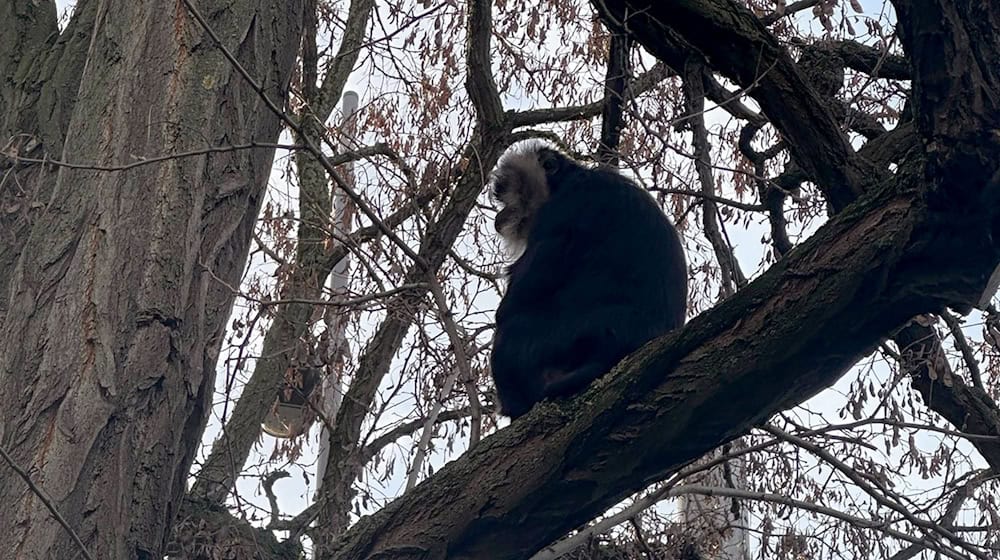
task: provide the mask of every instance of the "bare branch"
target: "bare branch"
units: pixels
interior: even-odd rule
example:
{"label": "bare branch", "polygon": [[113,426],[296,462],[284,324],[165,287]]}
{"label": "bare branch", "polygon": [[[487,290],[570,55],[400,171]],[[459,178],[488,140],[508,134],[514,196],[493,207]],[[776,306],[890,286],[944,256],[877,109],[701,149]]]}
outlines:
{"label": "bare branch", "polygon": [[[401,424],[383,434],[364,446],[360,454],[362,462],[366,463],[372,459],[382,449],[396,441],[402,437],[411,435],[421,428],[427,426],[426,418],[419,418]],[[436,418],[435,423],[440,423],[455,420],[471,416],[471,408],[464,408],[462,409],[442,411]]]}
{"label": "bare branch", "polygon": [[[953,425],[970,434],[1000,436],[1000,409],[987,392],[966,384],[960,376],[954,375],[941,347],[941,342],[935,330],[918,317],[901,328],[892,338],[900,350],[901,365],[911,378],[913,386],[921,395],[926,406],[935,411]],[[995,439],[969,438],[987,463],[996,471],[1000,467],[1000,442]]]}
{"label": "bare branch", "polygon": [[624,510],[603,520],[599,524],[602,530],[597,532],[585,531],[554,544],[531,557],[531,560],[554,560],[562,555],[574,550],[584,543],[584,539],[578,538],[581,534],[588,538],[594,534],[601,534],[622,523],[631,519],[640,512],[667,498],[674,498],[686,495],[694,495],[724,497],[773,503],[834,518],[854,526],[882,532],[888,536],[933,550],[947,557],[959,560],[965,560],[967,556],[939,543],[915,537],[905,532],[888,527],[884,520],[862,518],[850,515],[835,509],[802,500],[797,500],[783,495],[743,490],[725,487],[697,485],[692,484],[675,487],[656,492],[635,502]]}
{"label": "bare branch", "polygon": [[777,10],[761,18],[761,22],[765,25],[770,25],[782,18],[793,15],[798,12],[811,8],[819,3],[822,0],[800,0],[788,5],[782,10]]}
{"label": "bare branch", "polygon": [[684,85],[686,109],[690,118],[685,122],[692,133],[692,143],[694,151],[694,162],[701,185],[701,192],[706,196],[702,205],[702,221],[705,234],[712,246],[721,272],[720,286],[723,297],[729,297],[738,289],[745,285],[747,281],[731,248],[721,233],[717,206],[711,199],[707,198],[715,195],[715,183],[712,169],[711,148],[704,119],[705,99],[702,76],[704,68],[699,62],[691,62],[685,67]]}
{"label": "bare branch", "polygon": [[968,368],[973,387],[981,391],[985,391],[978,361],[975,357],[973,350],[962,331],[962,327],[958,319],[945,310],[940,315],[948,327],[954,338],[956,347],[961,353],[967,368]]}
{"label": "bare branch", "polygon": [[688,58],[681,53],[701,52],[711,60],[711,67],[743,87],[756,86],[748,90],[786,140],[795,159],[816,182],[835,208],[843,208],[880,175],[855,156],[840,127],[782,46],[747,8],[724,0],[704,0],[700,2],[654,2],[647,0],[593,0],[596,10],[616,30],[625,29],[656,56],[676,69]]}
{"label": "bare branch", "polygon": [[[256,303],[264,307],[271,307],[283,305],[304,304],[312,306],[348,308],[359,307],[369,303],[411,291],[423,291],[428,289],[429,285],[425,283],[415,283],[413,284],[404,284],[379,292],[368,294],[354,298],[331,300],[320,299],[286,298],[274,300],[269,300],[255,297],[238,290],[233,286],[227,286],[242,298]],[[216,279],[221,282],[221,279]]]}
{"label": "bare branch", "polygon": [[134,155],[137,161],[125,164],[106,164],[67,162],[46,158],[38,158],[24,157],[11,150],[0,150],[0,157],[7,159],[15,163],[30,163],[62,167],[73,169],[112,172],[126,171],[140,167],[177,159],[200,156],[216,153],[224,153],[252,149],[284,149],[292,151],[302,149],[302,145],[259,142],[252,142],[248,143],[225,146],[216,146],[175,153],[149,157]]}
{"label": "bare branch", "polygon": [[486,127],[498,127],[503,119],[503,111],[493,74],[490,41],[493,30],[492,23],[492,3],[488,0],[470,0],[468,4],[467,31],[468,36],[466,89],[477,111],[479,120]]}
{"label": "bare branch", "polygon": [[[433,434],[433,427],[437,420],[445,401],[450,394],[458,377],[465,379],[472,379],[471,364],[468,356],[466,342],[453,318],[452,313],[440,284],[435,279],[431,281],[430,289],[438,314],[451,345],[455,358],[455,364],[452,371],[444,381],[438,397],[431,405],[431,409],[427,416],[407,480],[405,490],[408,491],[416,485],[430,439]],[[470,448],[479,442],[479,426],[473,426],[472,436],[469,443]],[[478,401],[472,407],[473,413],[479,413]]]}
{"label": "bare branch", "polygon": [[[532,126],[548,123],[588,119],[600,115],[605,105],[605,99],[588,104],[577,106],[528,110],[510,113],[510,117],[513,128]],[[666,65],[658,61],[654,66],[642,74],[633,79],[631,83],[625,88],[633,97],[637,97],[651,90],[657,85],[672,74]]]}
{"label": "bare branch", "polygon": [[273,491],[273,486],[278,480],[290,477],[289,473],[283,470],[279,470],[267,474],[262,481],[262,486],[269,503],[270,509],[270,521],[269,526],[273,526],[280,521],[280,510],[278,505],[277,498]]}
{"label": "bare branch", "polygon": [[627,36],[619,33],[612,36],[609,47],[608,60],[605,82],[605,95],[602,104],[601,134],[597,154],[597,162],[617,167],[619,158],[617,151],[620,141],[621,131],[624,125],[623,110],[631,74],[630,61],[631,42]]}
{"label": "bare branch", "polygon": [[[763,125],[759,123],[750,122],[741,129],[737,145],[740,153],[750,161],[753,166],[758,195],[764,203],[768,216],[770,226],[772,243],[776,252],[779,257],[788,253],[792,247],[787,230],[787,221],[784,215],[784,204],[786,197],[786,193],[791,185],[783,184],[781,188],[775,188],[772,182],[766,180],[764,176],[766,172],[765,165],[768,160],[776,155],[783,145],[781,142],[763,153],[756,151],[752,146],[753,138]],[[798,181],[793,187],[798,187],[802,181]],[[788,167],[795,167],[792,163]]]}
{"label": "bare branch", "polygon": [[731,207],[746,211],[761,211],[766,208],[762,205],[742,202],[726,198],[718,195],[687,189],[649,187],[648,191],[676,195],[687,196],[699,199],[704,199],[713,203]]}
{"label": "bare branch", "polygon": [[863,45],[855,41],[847,40],[820,43],[821,47],[835,52],[849,68],[868,74],[872,77],[899,80],[909,80],[911,76],[909,61],[905,57],[891,54],[887,51],[883,51],[871,46]]}
{"label": "bare branch", "polygon": [[0,458],[3,458],[8,465],[28,487],[31,492],[35,495],[63,528],[78,547],[81,553],[86,560],[94,560],[86,546],[67,521],[60,513],[44,491],[33,482],[27,472],[18,465],[2,446],[0,448]]}
{"label": "bare branch", "polygon": [[905,507],[897,502],[888,498],[888,491],[882,484],[872,477],[866,477],[858,473],[855,469],[834,457],[831,453],[817,445],[804,439],[788,433],[772,425],[766,425],[762,429],[780,439],[785,440],[814,454],[850,480],[880,505],[894,511],[913,525],[931,534],[937,533],[934,539],[929,535],[920,541],[927,542],[935,542],[937,538],[943,537],[949,540],[957,547],[964,549],[967,553],[983,560],[988,560],[987,556],[959,537],[946,527],[930,521],[918,518]]}
{"label": "bare branch", "polygon": [[315,100],[310,99],[314,113],[321,122],[325,122],[332,112],[345,87],[347,80],[357,61],[372,12],[375,6],[375,0],[352,0],[349,9],[338,51],[329,67],[321,85]]}

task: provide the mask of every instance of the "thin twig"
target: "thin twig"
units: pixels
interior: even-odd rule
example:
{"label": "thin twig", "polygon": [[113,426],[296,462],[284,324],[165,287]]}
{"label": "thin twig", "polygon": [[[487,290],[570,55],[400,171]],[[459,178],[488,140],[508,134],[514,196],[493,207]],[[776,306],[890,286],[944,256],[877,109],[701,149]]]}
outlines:
{"label": "thin twig", "polygon": [[[427,417],[419,418],[398,425],[387,432],[377,437],[363,447],[360,453],[362,464],[366,464],[381,450],[388,445],[405,436],[411,435],[426,424]],[[465,418],[471,415],[471,408],[462,408],[462,409],[443,411],[437,416],[436,421],[438,423]]]}
{"label": "thin twig", "polygon": [[59,512],[43,490],[34,483],[26,471],[18,466],[4,448],[0,446],[0,455],[23,481],[24,481],[30,490],[43,504],[50,512],[57,521],[67,532],[79,548],[82,554],[86,560],[95,560],[83,542],[66,520]]}
{"label": "thin twig", "polygon": [[986,556],[956,535],[949,529],[931,521],[918,518],[905,507],[888,497],[888,490],[872,478],[867,479],[850,466],[839,460],[826,450],[817,445],[797,436],[791,434],[773,425],[765,425],[760,428],[778,438],[789,442],[812,453],[845,476],[872,498],[876,503],[897,513],[913,525],[931,534],[936,534],[949,540],[957,547],[983,560],[987,560]]}
{"label": "thin twig", "polygon": [[[621,523],[630,519],[639,512],[666,498],[674,498],[686,495],[696,495],[758,501],[772,503],[824,515],[847,523],[854,526],[878,531],[905,542],[922,545],[943,555],[956,560],[966,560],[967,556],[945,547],[940,543],[914,536],[899,530],[888,527],[884,520],[866,519],[848,514],[832,508],[782,495],[720,487],[697,485],[685,485],[677,487],[659,490],[635,502],[624,510],[601,521],[586,530],[577,533],[544,549],[531,557],[531,560],[553,560],[577,548],[594,534],[602,534]],[[590,531],[599,526],[601,531]]]}
{"label": "thin twig", "polygon": [[978,362],[975,357],[973,350],[962,331],[962,327],[957,318],[952,315],[947,311],[943,311],[940,315],[950,330],[954,338],[956,346],[961,353],[968,369],[973,386],[982,391],[985,391]]}
{"label": "thin twig", "polygon": [[[438,397],[433,403],[425,422],[405,488],[407,492],[416,485],[429,442],[433,434],[433,429],[445,401],[451,393],[457,378],[472,379],[471,367],[465,342],[459,330],[440,284],[435,279],[430,282],[430,290],[433,295],[438,314],[452,347],[456,362],[453,370],[446,379]],[[470,438],[470,448],[477,444],[480,436],[481,407],[474,395],[469,395],[470,403],[473,414],[472,432]]]}
{"label": "thin twig", "polygon": [[649,187],[648,190],[654,192],[694,197],[702,199],[726,206],[729,206],[740,210],[749,211],[762,211],[766,209],[763,205],[746,203],[730,199],[710,193],[688,189]]}

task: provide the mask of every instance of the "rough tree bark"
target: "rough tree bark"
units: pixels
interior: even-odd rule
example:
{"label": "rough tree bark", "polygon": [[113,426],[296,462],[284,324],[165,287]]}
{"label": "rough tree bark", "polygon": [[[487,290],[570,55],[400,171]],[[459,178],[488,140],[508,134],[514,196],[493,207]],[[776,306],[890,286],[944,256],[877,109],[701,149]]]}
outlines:
{"label": "rough tree bark", "polygon": [[[263,147],[183,157],[112,172],[87,166],[115,167],[152,157],[231,145],[275,142],[281,125],[180,4],[173,4],[80,0],[65,32],[58,32],[53,1],[16,0],[0,5],[0,138],[8,145],[0,164],[5,173],[0,202],[5,209],[0,235],[0,444],[49,497],[95,558],[160,559],[211,401],[218,350],[239,280],[275,150]],[[275,101],[282,103],[299,42],[302,1],[203,2],[198,3],[226,44]],[[81,551],[36,496],[5,466],[0,481],[0,550],[15,558],[74,558]],[[73,168],[40,159],[82,164]]]}
{"label": "rough tree bark", "polygon": [[801,402],[833,382],[893,329],[917,314],[951,307],[966,308],[977,302],[1000,258],[996,240],[1000,231],[1000,72],[992,62],[1000,58],[1000,5],[926,2],[918,10],[901,1],[895,2],[914,83],[915,144],[893,175],[858,158],[793,61],[752,14],[731,0],[698,0],[610,2],[594,1],[599,13],[616,29],[624,29],[668,64],[678,45],[705,58],[711,67],[749,90],[789,144],[794,157],[842,213],[747,288],[677,332],[648,345],[581,397],[563,405],[545,404],[494,436],[346,534],[332,558],[523,558],[622,499],[785,408]]}

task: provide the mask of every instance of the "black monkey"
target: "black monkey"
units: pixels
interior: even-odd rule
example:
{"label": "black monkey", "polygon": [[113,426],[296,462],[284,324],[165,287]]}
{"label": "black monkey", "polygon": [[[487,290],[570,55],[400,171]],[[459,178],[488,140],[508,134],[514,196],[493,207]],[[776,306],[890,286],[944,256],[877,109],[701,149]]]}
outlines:
{"label": "black monkey", "polygon": [[545,144],[531,143],[512,148],[499,162],[493,178],[493,195],[502,207],[495,220],[495,227],[517,259],[509,267],[508,287],[496,313],[496,329],[491,365],[502,413],[515,418],[527,412],[540,399],[576,394],[648,341],[684,324],[687,294],[687,268],[678,233],[649,194],[613,169],[587,167]]}

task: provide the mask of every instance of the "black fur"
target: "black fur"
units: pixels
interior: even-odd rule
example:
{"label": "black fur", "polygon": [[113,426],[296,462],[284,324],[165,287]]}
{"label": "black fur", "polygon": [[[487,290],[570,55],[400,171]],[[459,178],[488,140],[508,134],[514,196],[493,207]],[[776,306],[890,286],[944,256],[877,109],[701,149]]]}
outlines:
{"label": "black fur", "polygon": [[527,150],[515,151],[500,162],[494,180],[494,196],[504,205],[495,225],[511,246],[523,251],[509,269],[508,289],[496,313],[496,329],[491,366],[503,414],[517,418],[542,399],[577,394],[646,342],[684,324],[687,293],[687,270],[679,235],[650,195],[614,170],[588,168],[554,150],[537,145]]}

